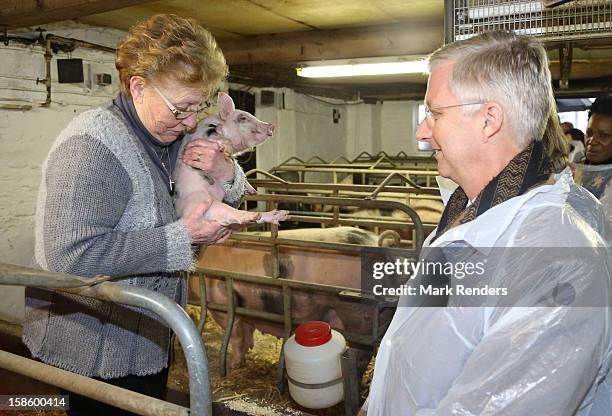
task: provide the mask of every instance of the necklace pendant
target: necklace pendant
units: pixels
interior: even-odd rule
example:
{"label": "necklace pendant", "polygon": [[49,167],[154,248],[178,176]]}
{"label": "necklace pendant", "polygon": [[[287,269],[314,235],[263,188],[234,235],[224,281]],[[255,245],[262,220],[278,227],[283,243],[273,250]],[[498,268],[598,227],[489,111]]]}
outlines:
{"label": "necklace pendant", "polygon": [[173,187],[175,183],[170,177],[169,180],[169,185],[171,193],[173,191]]}

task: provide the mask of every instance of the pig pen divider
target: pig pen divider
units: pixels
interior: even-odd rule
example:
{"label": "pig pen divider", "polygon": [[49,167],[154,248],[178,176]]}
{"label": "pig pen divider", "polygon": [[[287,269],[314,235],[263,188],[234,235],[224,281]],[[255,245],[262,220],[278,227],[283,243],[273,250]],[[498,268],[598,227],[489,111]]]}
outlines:
{"label": "pig pen divider", "polygon": [[[384,203],[389,199],[393,199],[409,207],[414,203],[427,203],[431,201],[441,205],[440,191],[436,188],[427,188],[392,184],[392,179],[404,183],[409,183],[405,177],[397,172],[392,172],[378,185],[373,185],[333,183],[310,183],[288,182],[270,173],[252,169],[248,174],[260,173],[266,177],[258,179],[249,179],[250,183],[257,189],[279,196],[279,203],[289,203],[297,209],[289,209],[292,221],[308,223],[320,223],[326,226],[347,225],[370,227],[375,228],[384,225],[394,229],[406,229],[406,223],[394,221],[389,217],[365,218],[357,214],[340,213],[340,206],[327,199],[313,200],[310,204],[291,202],[283,196],[287,195],[302,196],[307,194],[312,198],[319,195],[345,199],[352,201],[361,198],[367,200],[377,200]],[[436,227],[438,223],[422,221],[423,232],[428,234]],[[384,205],[361,207],[360,208],[385,210],[390,213],[395,207]],[[323,207],[325,203],[332,207],[331,212],[315,211],[313,206]],[[414,248],[419,246],[418,241],[417,229],[412,236]],[[299,209],[304,207],[312,207],[309,209]]]}
{"label": "pig pen divider", "polygon": [[189,375],[190,401],[190,409],[127,390],[4,351],[0,351],[0,367],[8,370],[121,408],[140,415],[187,415],[208,416],[212,415],[212,403],[207,359],[200,334],[187,314],[180,306],[165,296],[147,289],[111,282],[109,276],[97,276],[93,278],[87,278],[64,273],[51,272],[10,264],[0,263],[0,285],[12,285],[50,289],[146,309],[161,317],[176,334],[186,358]]}
{"label": "pig pen divider", "polygon": [[[374,349],[382,337],[389,323],[380,324],[379,313],[385,308],[394,308],[397,302],[397,297],[380,297],[353,287],[347,287],[302,281],[281,277],[279,272],[280,268],[279,251],[280,247],[298,247],[322,250],[329,252],[359,254],[363,247],[353,244],[317,241],[298,240],[278,237],[278,225],[271,224],[271,236],[253,235],[235,232],[229,240],[270,246],[273,276],[268,276],[202,267],[197,267],[194,274],[199,280],[201,314],[198,328],[202,332],[208,309],[228,314],[219,357],[219,372],[222,377],[226,376],[227,360],[227,351],[236,315],[266,320],[284,325],[283,347],[295,327],[306,320],[295,319],[292,315],[291,303],[293,290],[331,293],[343,302],[363,301],[373,308],[372,327],[369,334],[358,333],[345,330],[339,330],[351,344]],[[405,212],[412,221],[415,232],[414,248],[385,248],[392,254],[416,260],[423,242],[423,226],[416,212],[405,204],[393,201],[382,201],[370,199],[319,197],[273,194],[260,194],[247,197],[247,200],[264,202],[267,210],[275,209],[280,202],[323,203],[338,206],[356,206],[362,208],[378,208],[395,209]],[[274,286],[282,288],[283,313],[273,313],[237,305],[234,294],[234,282],[244,282],[267,286]],[[227,293],[227,304],[214,303],[207,300],[205,278],[224,280]],[[327,225],[381,224],[376,221],[345,221],[340,218],[317,218],[315,222]],[[347,390],[347,409],[355,409],[355,403],[358,399],[355,392],[356,381],[344,379]],[[281,349],[277,370],[277,378],[279,390],[283,391],[285,386],[283,349]],[[357,376],[353,370],[349,378]],[[406,223],[397,223],[398,226],[406,226]]]}
{"label": "pig pen divider", "polygon": [[[246,196],[245,200],[263,202],[267,204],[266,210],[276,209],[279,203],[289,203],[330,205],[335,208],[344,207],[356,207],[362,209],[376,209],[392,211],[396,210],[405,213],[411,221],[414,232],[413,248],[419,251],[424,241],[424,229],[422,221],[414,209],[403,203],[395,201],[368,199],[290,195],[276,194],[259,194]],[[407,227],[407,222],[383,220],[375,220],[347,215],[341,215],[338,209],[334,209],[333,213],[319,213],[315,216],[307,215],[291,215],[289,220],[308,223],[315,223],[324,226],[342,226],[340,225],[371,227],[384,226],[394,229],[401,229]],[[276,226],[272,225],[273,234]]]}
{"label": "pig pen divider", "polygon": [[305,161],[297,157],[291,157],[277,165],[278,167],[283,166],[320,167],[329,167],[366,168],[390,168],[405,169],[426,170],[437,171],[437,162],[433,156],[408,156],[403,150],[394,155],[389,155],[385,151],[381,151],[374,155],[364,151],[351,160],[344,156],[338,156],[329,162],[324,160],[318,156],[314,156]]}
{"label": "pig pen divider", "polygon": [[346,176],[347,174],[360,175],[361,183],[366,184],[376,184],[392,172],[399,172],[407,178],[423,186],[430,187],[435,183],[435,178],[438,174],[437,170],[429,170],[398,167],[385,167],[381,168],[369,167],[356,167],[344,166],[338,167],[326,165],[322,166],[315,166],[279,165],[269,170],[269,172],[278,176],[292,172],[296,174],[300,182],[306,182],[306,175],[311,176],[314,174],[324,174],[331,175],[332,183],[339,183],[339,174]]}
{"label": "pig pen divider", "polygon": [[350,161],[353,163],[371,163],[377,160],[382,156],[386,156],[386,158],[398,166],[415,168],[429,170],[437,170],[437,162],[431,153],[429,156],[409,156],[405,151],[400,151],[394,155],[390,155],[383,151],[378,152],[375,156],[366,151],[364,151]]}
{"label": "pig pen divider", "polygon": [[[383,155],[374,160],[371,160],[359,162],[354,162],[343,156],[339,156],[328,162],[317,156],[315,156],[305,161],[295,157],[289,158],[276,166],[290,166],[313,167],[335,167],[364,168],[369,168],[373,169],[377,167],[394,168],[399,166],[391,160],[388,156]],[[318,160],[318,162],[313,162],[314,158]],[[293,162],[295,159],[298,163]]]}
{"label": "pig pen divider", "polygon": [[[261,319],[283,324],[285,331],[277,368],[277,387],[282,392],[286,389],[284,354],[284,346],[287,339],[291,336],[294,327],[306,321],[292,318],[291,307],[291,295],[293,289],[308,290],[335,294],[341,300],[352,302],[363,299],[367,300],[374,309],[371,333],[368,335],[337,329],[350,343],[368,347],[373,350],[378,344],[390,322],[380,325],[379,314],[382,308],[392,308],[396,306],[398,298],[389,296],[381,298],[365,292],[352,288],[292,280],[288,279],[242,273],[236,273],[223,270],[197,267],[195,274],[199,277],[201,314],[198,326],[202,331],[205,322],[207,310],[213,310],[227,313],[227,321],[219,356],[219,374],[225,378],[227,365],[227,351],[236,315]],[[239,281],[281,287],[283,296],[283,314],[273,313],[237,306],[233,294],[233,281]],[[354,415],[358,407],[358,383],[356,371],[354,354],[350,347],[342,357],[343,381],[345,388],[345,403],[346,415]],[[208,278],[220,278],[225,280],[228,294],[228,304],[224,305],[207,301],[204,276]],[[396,249],[403,252],[414,250]]]}
{"label": "pig pen divider", "polygon": [[427,170],[437,170],[437,162],[433,156],[409,156],[406,152],[401,151],[394,155],[391,155],[384,151],[381,151],[374,155],[364,150],[352,160],[342,155],[336,157],[328,162],[316,155],[310,158],[305,161],[297,157],[291,157],[280,163],[278,166],[290,165],[294,166],[313,167],[321,167],[325,166],[332,167],[353,167],[357,168],[362,167],[369,168],[373,166],[379,167],[408,168]]}

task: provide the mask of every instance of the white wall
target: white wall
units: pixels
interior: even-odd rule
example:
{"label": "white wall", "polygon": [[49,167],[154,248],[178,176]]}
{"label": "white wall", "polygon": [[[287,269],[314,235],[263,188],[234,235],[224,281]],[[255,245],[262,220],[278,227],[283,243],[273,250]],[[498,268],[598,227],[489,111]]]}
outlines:
{"label": "white wall", "polygon": [[347,157],[353,158],[363,151],[375,154],[382,150],[390,154],[396,154],[402,150],[409,155],[424,155],[428,154],[417,150],[415,134],[418,123],[418,107],[421,102],[413,101],[390,101],[374,104],[363,104],[348,106],[347,146],[346,151]]}
{"label": "white wall", "polygon": [[[87,108],[108,101],[117,89],[113,54],[86,49],[76,49],[70,57],[83,59],[86,79],[88,64],[97,72],[111,73],[113,77],[113,86],[87,88],[83,85],[57,84],[57,58],[68,58],[67,54],[61,53],[52,57],[52,102],[50,107],[39,107],[46,100],[46,87],[42,84],[36,84],[36,78],[45,78],[44,48],[37,46],[27,46],[11,43],[0,47],[0,133],[0,184],[2,191],[0,198],[0,262],[29,266],[33,253],[35,204],[40,177],[40,168],[54,139],[64,126],[78,113]],[[23,314],[23,288],[2,286],[0,298],[0,319],[19,320]],[[84,33],[84,29],[72,28],[64,32],[53,31],[54,34],[93,41],[97,38],[106,43],[112,38],[118,38],[118,32],[113,30],[97,29]],[[31,105],[31,110],[8,110],[6,105]]]}
{"label": "white wall", "polygon": [[[275,133],[273,138],[258,148],[258,167],[267,170],[293,156],[297,156],[302,159],[307,159],[317,155],[328,161],[346,153],[347,133],[347,112],[346,107],[343,103],[335,104],[294,92],[293,90],[282,88],[280,89],[269,89],[275,92],[275,106],[266,107],[258,106],[256,110],[257,117],[268,122],[275,124]],[[335,108],[341,114],[337,124],[332,122],[332,113]],[[259,96],[259,88],[253,91]],[[257,103],[261,102],[258,97]]]}
{"label": "white wall", "polygon": [[[341,155],[351,159],[363,151],[375,154],[382,150],[394,155],[402,150],[409,155],[428,155],[428,152],[421,152],[417,150],[415,134],[418,123],[418,106],[422,103],[415,101],[399,101],[381,102],[374,104],[336,102],[329,99],[312,97],[297,93],[288,89],[277,89],[269,88],[275,92],[275,105],[270,107],[258,106],[256,111],[259,118],[276,125],[275,137],[258,148],[258,167],[267,170],[295,155],[304,160],[317,156],[329,161]],[[332,120],[332,113],[334,109],[340,112],[340,120],[336,125]],[[258,97],[261,89],[250,90]]]}

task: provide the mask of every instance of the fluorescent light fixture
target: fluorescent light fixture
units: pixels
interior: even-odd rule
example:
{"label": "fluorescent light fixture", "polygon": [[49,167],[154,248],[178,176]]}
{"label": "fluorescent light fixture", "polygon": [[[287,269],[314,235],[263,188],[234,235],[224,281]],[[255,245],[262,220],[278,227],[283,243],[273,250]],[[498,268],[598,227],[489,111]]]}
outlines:
{"label": "fluorescent light fixture", "polygon": [[360,63],[337,65],[305,66],[297,69],[297,75],[302,77],[317,78],[340,77],[360,76],[383,75],[397,74],[420,73],[428,73],[428,59],[420,59],[422,60],[403,61],[374,63]]}

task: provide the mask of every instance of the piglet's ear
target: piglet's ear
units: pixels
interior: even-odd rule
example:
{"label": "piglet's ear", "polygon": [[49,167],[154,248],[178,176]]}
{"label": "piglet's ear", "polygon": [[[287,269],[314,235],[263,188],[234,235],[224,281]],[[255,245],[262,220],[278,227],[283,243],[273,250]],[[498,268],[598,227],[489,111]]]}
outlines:
{"label": "piglet's ear", "polygon": [[235,106],[233,101],[231,97],[227,94],[219,91],[217,104],[219,109],[219,117],[223,120],[227,120],[235,110]]}

